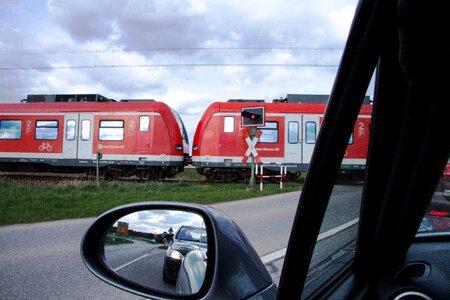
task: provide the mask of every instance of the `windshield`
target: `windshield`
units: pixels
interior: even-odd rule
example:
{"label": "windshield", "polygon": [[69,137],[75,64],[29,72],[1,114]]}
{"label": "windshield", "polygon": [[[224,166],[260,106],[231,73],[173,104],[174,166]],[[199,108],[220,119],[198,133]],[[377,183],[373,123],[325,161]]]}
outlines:
{"label": "windshield", "polygon": [[185,227],[181,227],[179,231],[176,236],[176,239],[183,241],[188,241],[205,243],[207,242],[207,238],[206,229],[204,228]]}
{"label": "windshield", "polygon": [[[309,269],[306,283],[304,296],[311,294],[315,289],[344,268],[347,264],[352,262],[357,248],[356,239],[359,220],[360,204],[363,186],[363,182],[362,178],[358,179],[349,178],[341,175],[336,184],[332,194],[321,230],[316,245]],[[450,216],[449,177],[444,173],[437,186],[426,213],[422,221],[418,230],[418,236],[434,234],[446,234],[450,233]],[[447,170],[450,165],[447,165]]]}
{"label": "windshield", "polygon": [[176,111],[172,109],[172,111],[178,123],[180,128],[180,132],[182,136],[184,142],[188,145],[189,145],[189,141],[187,132],[183,122],[179,115]]}
{"label": "windshield", "polygon": [[[370,134],[371,118],[365,114],[362,109],[355,123],[339,173],[331,196],[314,250],[305,284],[303,299],[314,293],[322,285],[352,264],[358,247],[357,243],[359,219],[366,172],[366,160]],[[428,208],[418,229],[417,236],[440,234],[450,234],[450,159],[436,187]],[[366,94],[373,95],[373,91],[369,89]]]}

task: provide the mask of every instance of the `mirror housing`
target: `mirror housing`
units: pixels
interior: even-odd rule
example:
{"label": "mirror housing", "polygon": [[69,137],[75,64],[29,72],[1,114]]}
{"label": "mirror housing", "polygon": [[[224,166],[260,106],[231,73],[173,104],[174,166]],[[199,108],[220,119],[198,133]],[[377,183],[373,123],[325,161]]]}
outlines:
{"label": "mirror housing", "polygon": [[[262,262],[254,249],[239,227],[229,218],[222,213],[212,208],[200,205],[171,202],[144,202],[121,206],[108,211],[97,218],[87,231],[81,242],[81,256],[86,266],[95,276],[116,287],[143,297],[163,299],[245,299],[249,297],[258,295],[260,299],[276,299],[276,287]],[[172,210],[190,212],[200,215],[204,220],[208,238],[208,259],[205,278],[201,287],[196,294],[185,296],[162,291],[143,286],[120,276],[109,268],[105,263],[104,247],[103,242],[108,228],[123,216],[144,210]]]}

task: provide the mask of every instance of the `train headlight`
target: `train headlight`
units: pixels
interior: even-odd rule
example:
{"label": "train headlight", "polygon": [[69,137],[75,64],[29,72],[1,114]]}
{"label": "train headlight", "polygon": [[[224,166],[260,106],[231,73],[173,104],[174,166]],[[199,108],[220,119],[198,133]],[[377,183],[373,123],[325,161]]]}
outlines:
{"label": "train headlight", "polygon": [[176,151],[182,151],[183,150],[183,146],[179,144],[176,144],[174,148],[175,148]]}
{"label": "train headlight", "polygon": [[199,150],[198,149],[198,146],[197,145],[193,145],[193,146],[192,150],[195,151]]}

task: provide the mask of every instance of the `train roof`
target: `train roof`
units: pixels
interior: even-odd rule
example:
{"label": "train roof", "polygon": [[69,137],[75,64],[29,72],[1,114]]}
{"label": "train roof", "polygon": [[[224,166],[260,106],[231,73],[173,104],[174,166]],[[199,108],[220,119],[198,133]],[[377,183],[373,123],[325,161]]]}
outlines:
{"label": "train roof", "polygon": [[14,113],[47,112],[108,112],[129,111],[155,112],[169,110],[171,109],[166,103],[154,101],[155,102],[45,102],[23,103],[6,103],[0,104],[0,113],[9,112]]}
{"label": "train roof", "polygon": [[[204,116],[215,113],[219,112],[240,113],[242,110],[242,108],[259,107],[264,107],[266,113],[301,113],[324,114],[327,104],[321,103],[292,103],[276,102],[272,103],[258,102],[214,102],[205,110]],[[370,115],[372,111],[372,105],[368,104],[363,104],[360,111],[360,114],[366,114]]]}
{"label": "train roof", "polygon": [[[328,103],[330,95],[324,94],[286,94],[288,95],[284,98],[275,99],[271,102],[276,103],[307,103],[324,104]],[[265,102],[265,99],[231,99],[226,102]],[[363,100],[363,104],[371,104],[370,96],[366,95]]]}
{"label": "train roof", "polygon": [[22,100],[22,102],[32,103],[37,102],[115,102],[116,100],[105,97],[99,94],[31,94],[26,96],[28,97]]}
{"label": "train roof", "polygon": [[[287,94],[287,96],[284,100],[288,103],[328,103],[328,102],[330,95],[324,94]],[[363,104],[369,104],[371,103],[370,96],[366,95],[363,100]]]}

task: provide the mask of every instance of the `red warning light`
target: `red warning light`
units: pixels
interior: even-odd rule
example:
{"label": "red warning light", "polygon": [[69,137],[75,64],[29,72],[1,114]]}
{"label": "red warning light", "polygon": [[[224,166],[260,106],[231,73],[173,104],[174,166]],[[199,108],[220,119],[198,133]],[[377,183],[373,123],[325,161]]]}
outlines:
{"label": "red warning light", "polygon": [[264,121],[264,107],[249,107],[247,108],[242,108],[241,117],[242,115],[242,125],[243,127],[248,126],[264,126],[265,122]]}

